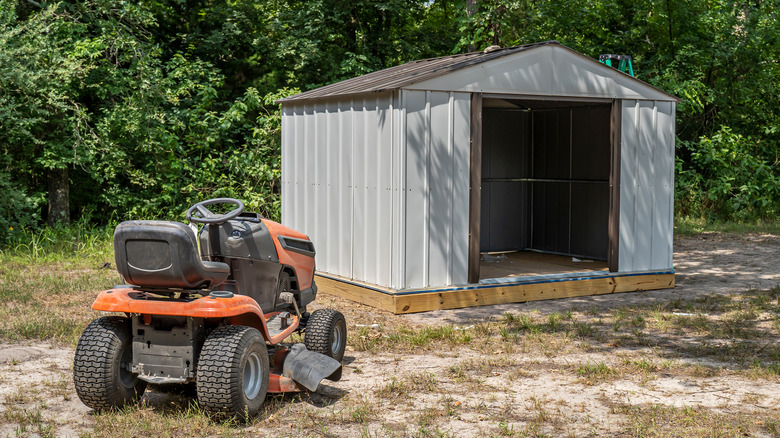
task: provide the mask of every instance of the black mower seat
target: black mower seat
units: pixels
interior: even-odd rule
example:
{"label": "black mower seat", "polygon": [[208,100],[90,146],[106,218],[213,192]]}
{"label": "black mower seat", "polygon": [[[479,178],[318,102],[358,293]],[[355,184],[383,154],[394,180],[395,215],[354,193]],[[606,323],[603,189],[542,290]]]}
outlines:
{"label": "black mower seat", "polygon": [[183,223],[168,221],[127,221],[119,224],[114,232],[115,261],[117,269],[127,283],[147,288],[176,288],[191,289],[210,288],[223,283],[230,273],[230,267],[224,263],[199,260],[194,232]]}

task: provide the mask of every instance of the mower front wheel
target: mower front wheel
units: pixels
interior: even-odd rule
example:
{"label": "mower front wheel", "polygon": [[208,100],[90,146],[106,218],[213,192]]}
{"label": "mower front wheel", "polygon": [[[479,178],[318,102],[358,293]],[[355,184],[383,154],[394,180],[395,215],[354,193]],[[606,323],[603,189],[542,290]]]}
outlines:
{"label": "mower front wheel", "polygon": [[308,320],[304,334],[304,342],[307,349],[331,357],[340,362],[343,358],[346,349],[347,337],[346,321],[342,313],[333,309],[318,309],[312,313]]}
{"label": "mower front wheel", "polygon": [[198,400],[211,413],[232,415],[245,420],[257,414],[267,395],[270,367],[265,340],[259,331],[251,327],[230,325],[218,328],[209,335],[204,344],[199,357],[196,381]]}
{"label": "mower front wheel", "polygon": [[74,382],[77,395],[85,405],[96,410],[104,410],[118,408],[137,401],[144,393],[147,383],[137,378],[137,374],[132,373],[129,368],[132,363],[132,347],[131,322],[127,317],[107,316],[92,321],[82,333],[77,346],[74,359]]}

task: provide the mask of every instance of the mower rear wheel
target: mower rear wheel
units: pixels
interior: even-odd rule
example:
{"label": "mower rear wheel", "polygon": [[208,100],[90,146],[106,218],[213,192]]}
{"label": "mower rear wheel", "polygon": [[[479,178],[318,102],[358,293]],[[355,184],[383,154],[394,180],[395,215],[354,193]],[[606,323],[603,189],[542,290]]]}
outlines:
{"label": "mower rear wheel", "polygon": [[197,369],[197,394],[200,404],[212,413],[232,415],[245,420],[255,415],[263,404],[267,393],[269,380],[269,358],[264,338],[258,330],[244,326],[223,326],[215,330],[207,337],[200,354]]}
{"label": "mower rear wheel", "polygon": [[129,369],[132,363],[132,348],[131,321],[126,317],[108,316],[93,320],[84,331],[79,339],[74,359],[74,381],[77,395],[84,404],[96,410],[105,410],[122,407],[128,404],[136,402],[144,393],[147,383],[137,378],[137,374],[132,373]]}
{"label": "mower rear wheel", "polygon": [[305,346],[308,350],[320,353],[328,356],[340,362],[343,358],[346,347],[347,337],[346,321],[342,313],[333,309],[318,309],[312,313],[307,322],[304,337]]}

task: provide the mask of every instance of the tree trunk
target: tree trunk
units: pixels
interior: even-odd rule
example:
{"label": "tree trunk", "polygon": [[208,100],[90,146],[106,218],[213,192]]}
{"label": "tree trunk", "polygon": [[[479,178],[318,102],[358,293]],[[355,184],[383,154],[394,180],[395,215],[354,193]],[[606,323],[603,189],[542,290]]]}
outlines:
{"label": "tree trunk", "polygon": [[472,21],[472,16],[476,13],[478,5],[478,0],[466,0],[466,11],[469,24],[469,28],[470,38],[472,39],[472,43],[469,44],[468,52],[474,52],[476,49],[474,42],[473,44],[474,27]]}
{"label": "tree trunk", "polygon": [[69,202],[69,193],[68,168],[62,169],[52,169],[49,173],[48,180],[49,193],[48,214],[48,218],[47,222],[49,226],[55,226],[58,222],[66,225],[70,225]]}

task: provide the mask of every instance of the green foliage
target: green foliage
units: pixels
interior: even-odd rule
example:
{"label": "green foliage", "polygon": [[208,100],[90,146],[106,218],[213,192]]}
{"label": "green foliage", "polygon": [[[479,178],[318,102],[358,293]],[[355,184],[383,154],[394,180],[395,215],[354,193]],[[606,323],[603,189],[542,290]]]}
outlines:
{"label": "green foliage", "polygon": [[248,207],[274,219],[280,215],[280,115],[275,100],[294,93],[416,59],[482,49],[491,45],[509,46],[554,39],[589,56],[610,53],[631,53],[637,77],[683,98],[677,109],[678,153],[676,191],[680,215],[742,221],[777,216],[780,206],[779,146],[780,142],[780,34],[776,25],[777,0],[742,4],[721,0],[691,2],[607,0],[555,2],[547,0],[384,0],[174,1],[117,2],[106,0],[43,2],[0,0],[0,241],[6,245],[18,229],[35,229],[46,217],[51,171],[68,169],[72,217],[105,224],[110,218],[181,218],[187,205],[211,196],[229,196],[244,199]]}
{"label": "green foliage", "polygon": [[26,228],[34,227],[38,222],[36,207],[43,201],[40,197],[36,198],[27,194],[24,189],[17,186],[10,178],[10,174],[0,171],[0,246],[10,241]]}
{"label": "green foliage", "polygon": [[[113,213],[120,217],[180,217],[187,205],[212,196],[229,196],[244,199],[248,207],[274,219],[279,217],[279,138],[280,120],[278,108],[273,101],[299,91],[283,87],[264,93],[251,86],[242,89],[226,86],[225,74],[245,69],[244,63],[225,63],[220,70],[213,55],[200,57],[191,40],[184,51],[174,51],[176,44],[163,48],[160,43],[168,38],[167,31],[186,41],[193,38],[192,34],[180,35],[181,28],[162,27],[170,23],[158,21],[161,11],[173,11],[162,3],[144,2],[134,6],[94,0],[88,2],[51,4],[38,11],[4,0],[0,39],[0,133],[6,158],[0,178],[2,216],[0,238],[4,238],[11,227],[31,227],[40,220],[49,169],[71,168],[71,205],[76,213],[104,223]],[[243,31],[216,38],[214,29],[205,29],[197,43],[220,48],[219,54],[232,47],[250,52]],[[232,15],[235,20],[246,25],[247,14]]]}
{"label": "green foliage", "polygon": [[685,167],[683,161],[678,159],[677,199],[679,212],[684,215],[694,214],[698,211],[704,211],[714,216],[733,218],[739,220],[776,217],[780,211],[780,176],[776,170],[777,162],[768,162],[761,151],[762,141],[736,134],[728,126],[724,126],[711,137],[703,137],[697,142],[680,141],[680,147],[689,149],[691,159],[690,167]]}

